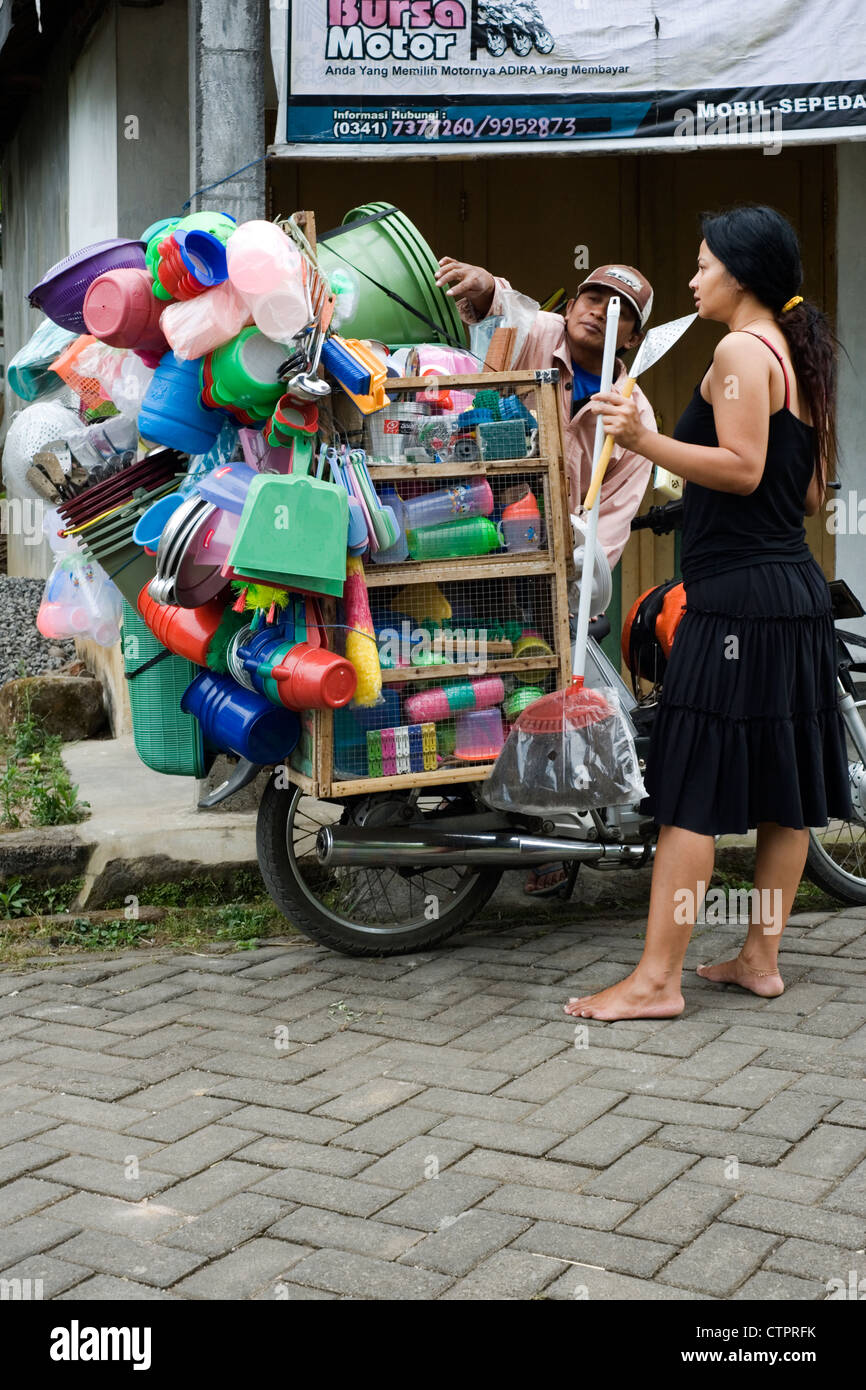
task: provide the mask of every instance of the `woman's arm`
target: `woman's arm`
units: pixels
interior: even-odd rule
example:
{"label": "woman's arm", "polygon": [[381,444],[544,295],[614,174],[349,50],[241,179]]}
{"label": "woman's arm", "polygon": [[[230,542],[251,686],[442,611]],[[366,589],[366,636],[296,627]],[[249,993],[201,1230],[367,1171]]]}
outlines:
{"label": "woman's arm", "polygon": [[749,334],[730,334],[717,345],[708,381],[719,447],[694,446],[645,429],[632,402],[613,392],[594,395],[590,409],[603,417],[606,432],[612,434],[617,442],[679,476],[715,490],[747,495],[758,487],[765,465],[769,426],[770,365],[766,353]]}

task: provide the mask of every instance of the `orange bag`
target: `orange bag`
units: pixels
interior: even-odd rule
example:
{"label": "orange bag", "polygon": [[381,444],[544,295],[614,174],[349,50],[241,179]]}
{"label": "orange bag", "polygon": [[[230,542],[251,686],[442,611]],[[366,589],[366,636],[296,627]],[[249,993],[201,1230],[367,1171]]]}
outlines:
{"label": "orange bag", "polygon": [[641,594],[628,613],[622,631],[621,647],[623,658],[631,673],[633,688],[637,694],[639,679],[645,679],[655,685],[661,682],[677,628],[686,608],[684,585],[681,581],[670,580]]}

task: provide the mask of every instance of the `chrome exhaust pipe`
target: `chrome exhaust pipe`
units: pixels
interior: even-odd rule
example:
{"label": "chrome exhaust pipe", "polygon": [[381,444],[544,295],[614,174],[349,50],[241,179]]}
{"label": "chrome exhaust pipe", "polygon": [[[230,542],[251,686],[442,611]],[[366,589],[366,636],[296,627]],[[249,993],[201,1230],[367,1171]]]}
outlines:
{"label": "chrome exhaust pipe", "polygon": [[516,830],[450,831],[427,828],[387,827],[378,832],[364,827],[331,826],[320,829],[317,837],[316,850],[319,863],[329,868],[338,866],[421,867],[433,865],[452,866],[467,864],[484,866],[519,867],[559,860],[590,862],[638,863],[646,860],[645,846],[598,844],[562,837],[531,835]]}

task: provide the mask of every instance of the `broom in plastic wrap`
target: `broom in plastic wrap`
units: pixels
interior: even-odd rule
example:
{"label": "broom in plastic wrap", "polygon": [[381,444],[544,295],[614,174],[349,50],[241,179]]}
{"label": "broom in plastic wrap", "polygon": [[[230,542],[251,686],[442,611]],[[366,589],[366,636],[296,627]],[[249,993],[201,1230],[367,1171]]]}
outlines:
{"label": "broom in plastic wrap", "polygon": [[[585,689],[584,678],[600,495],[599,486],[611,447],[605,449],[604,428],[601,415],[597,416],[592,479],[587,497],[594,496],[586,533],[571,685],[537,700],[519,715],[482,791],[483,800],[497,809],[544,816],[559,810],[579,811],[634,802],[645,795],[632,734],[613,687]],[[611,390],[620,304],[616,295],[609,300],[600,390]]]}

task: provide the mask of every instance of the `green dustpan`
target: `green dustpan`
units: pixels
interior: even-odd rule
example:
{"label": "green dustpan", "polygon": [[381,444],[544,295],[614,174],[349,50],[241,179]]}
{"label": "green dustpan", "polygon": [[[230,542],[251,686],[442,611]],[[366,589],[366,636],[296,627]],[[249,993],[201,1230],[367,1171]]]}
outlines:
{"label": "green dustpan", "polygon": [[228,562],[234,569],[267,583],[341,597],[345,581],[348,527],[348,494],[334,484],[307,476],[309,461],[296,449],[292,475],[258,474],[250,484]]}

